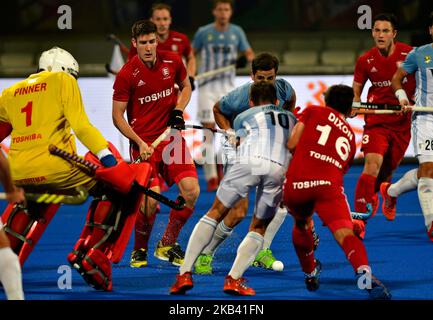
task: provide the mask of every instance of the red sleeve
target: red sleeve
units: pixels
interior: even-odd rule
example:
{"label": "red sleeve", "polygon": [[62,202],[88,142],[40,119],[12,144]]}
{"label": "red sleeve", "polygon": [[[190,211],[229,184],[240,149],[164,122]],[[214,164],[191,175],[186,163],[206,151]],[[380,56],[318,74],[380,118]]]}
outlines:
{"label": "red sleeve", "polygon": [[312,107],[307,107],[300,113],[299,117],[298,122],[303,122],[305,125],[309,118],[311,113]]}
{"label": "red sleeve", "polygon": [[178,85],[179,84],[187,77],[187,71],[183,62],[180,57],[181,56],[176,56],[176,58],[175,60],[177,65],[176,72],[176,76],[175,81]]}
{"label": "red sleeve", "polygon": [[128,61],[132,59],[137,53],[137,50],[133,45],[131,41],[130,51],[129,49],[128,57]]}
{"label": "red sleeve", "polygon": [[360,57],[359,58],[356,63],[354,73],[354,81],[363,85],[364,84],[367,82],[368,78],[368,73],[367,75],[365,64],[366,66],[366,60],[364,55]]}
{"label": "red sleeve", "polygon": [[126,102],[130,100],[131,87],[127,71],[125,68],[122,68],[116,77],[115,81],[113,85],[114,92],[113,93],[113,100],[118,101]]}

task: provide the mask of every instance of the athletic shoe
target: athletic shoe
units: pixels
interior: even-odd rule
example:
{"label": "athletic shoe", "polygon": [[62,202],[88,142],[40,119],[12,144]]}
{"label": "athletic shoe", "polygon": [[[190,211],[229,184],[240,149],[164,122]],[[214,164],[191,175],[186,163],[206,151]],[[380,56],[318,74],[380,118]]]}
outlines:
{"label": "athletic shoe", "polygon": [[[389,300],[393,297],[389,291],[382,282],[377,279],[374,275],[371,275],[371,287],[370,289],[366,288],[365,290],[368,292],[369,296],[370,299],[375,300]],[[357,281],[358,282],[360,277],[364,275],[364,273],[360,273],[356,275]]]}
{"label": "athletic shoe", "polygon": [[159,259],[164,261],[168,261],[172,263],[172,264],[176,266],[180,266],[183,263],[185,254],[178,243],[176,243],[172,245],[162,246],[161,241],[159,241],[156,249],[154,253],[154,256]]}
{"label": "athletic shoe", "polygon": [[218,178],[216,177],[212,177],[214,178],[210,178],[208,182],[207,180],[207,192],[215,192],[218,188]]}
{"label": "athletic shoe", "polygon": [[191,272],[186,272],[182,275],[178,274],[176,276],[176,281],[172,286],[170,289],[170,294],[185,294],[185,292],[193,288],[193,281],[192,277]]}
{"label": "athletic shoe", "polygon": [[271,249],[267,248],[268,249],[262,249],[257,255],[252,265],[256,267],[258,267],[266,269],[273,270],[272,266],[274,262],[276,262],[277,261],[272,252]]}
{"label": "athletic shoe", "polygon": [[397,198],[388,195],[388,190],[391,185],[391,184],[387,182],[383,182],[380,186],[380,192],[383,199],[382,207],[382,211],[387,220],[391,221],[395,219],[396,211],[396,204]]}
{"label": "athletic shoe", "polygon": [[135,250],[131,253],[130,267],[137,268],[139,268],[147,266],[148,263],[147,258],[148,252],[147,254],[147,249],[139,248],[141,249]]}
{"label": "athletic shoe", "polygon": [[243,278],[238,279],[234,279],[229,275],[228,274],[225,278],[223,291],[228,294],[234,295],[238,295],[249,296],[255,295],[255,290],[249,287],[245,284],[247,280]]}
{"label": "athletic shoe", "polygon": [[213,256],[209,254],[202,254],[204,253],[200,254],[195,263],[194,268],[194,272],[195,274],[208,275],[212,274],[212,264]]}
{"label": "athletic shoe", "polygon": [[308,274],[306,273],[304,274],[305,278],[305,284],[308,291],[316,291],[319,287],[320,286],[319,279],[322,267],[321,262],[317,259],[315,259],[316,266],[312,273]]}
{"label": "athletic shoe", "polygon": [[366,225],[365,221],[361,220],[354,219],[352,220],[353,224],[353,229],[354,233],[359,239],[363,240],[365,236],[366,229],[365,225]]}

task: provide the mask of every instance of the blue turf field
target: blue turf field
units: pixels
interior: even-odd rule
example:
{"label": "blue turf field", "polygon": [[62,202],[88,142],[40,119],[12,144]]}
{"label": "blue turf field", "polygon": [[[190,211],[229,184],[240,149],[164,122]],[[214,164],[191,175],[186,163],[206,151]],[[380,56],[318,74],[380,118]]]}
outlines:
{"label": "blue turf field", "polygon": [[[184,297],[168,295],[168,289],[174,280],[177,268],[150,256],[148,268],[133,269],[128,266],[130,252],[133,244],[131,240],[122,260],[113,270],[113,292],[99,292],[86,285],[76,271],[72,269],[72,289],[58,289],[58,268],[63,265],[67,265],[66,257],[76,241],[84,223],[87,206],[64,206],[58,212],[25,265],[23,271],[23,280],[26,300],[82,300],[117,299],[121,300],[160,299],[210,299],[214,300],[232,298],[222,292],[223,279],[228,272],[235,257],[237,246],[245,234],[249,224],[249,217],[239,225],[231,238],[227,239],[216,254],[214,267],[215,273],[211,276],[194,276],[195,287]],[[390,223],[382,216],[380,208],[377,215],[369,221],[365,242],[374,274],[386,284],[392,292],[394,299],[433,299],[433,246],[426,234],[416,192],[416,190],[399,197],[397,208],[397,219]],[[355,284],[352,268],[346,260],[342,251],[336,244],[327,228],[323,227],[316,216],[316,229],[321,238],[316,257],[320,259],[323,265],[320,290],[313,293],[307,291],[304,285],[303,276],[291,242],[292,221],[289,215],[276,237],[272,246],[275,255],[285,263],[284,272],[273,272],[251,267],[245,274],[251,286],[256,290],[257,295],[251,299],[271,300],[324,299],[366,299],[365,293],[358,290]],[[182,231],[179,241],[184,249],[189,235],[198,219],[205,213],[212,203],[214,194],[202,191],[194,215]],[[164,230],[168,216],[168,208],[162,205],[162,211],[156,221],[150,247],[153,248]],[[354,166],[345,177],[345,187],[350,203],[353,203],[354,188],[362,167]],[[393,179],[397,179],[414,165],[405,165],[399,168]],[[174,190],[165,194],[174,199],[177,195]],[[201,169],[199,169],[202,190],[205,190]],[[0,299],[4,299],[4,294],[0,291]]]}

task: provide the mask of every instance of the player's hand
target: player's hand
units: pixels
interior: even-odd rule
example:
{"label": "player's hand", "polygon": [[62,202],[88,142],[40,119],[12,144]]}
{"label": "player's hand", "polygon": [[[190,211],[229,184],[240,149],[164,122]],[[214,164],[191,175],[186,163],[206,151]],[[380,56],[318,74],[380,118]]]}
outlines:
{"label": "player's hand", "polygon": [[11,191],[6,193],[6,200],[10,203],[14,204],[15,203],[24,203],[25,201],[24,189],[14,186],[12,190]]}
{"label": "player's hand", "polygon": [[174,129],[183,130],[185,129],[185,122],[183,116],[183,111],[179,109],[173,109],[170,114],[168,122],[167,121],[167,126],[174,128]]}
{"label": "player's hand", "polygon": [[153,147],[148,145],[143,141],[142,142],[139,146],[140,158],[145,161],[146,160],[148,160],[152,155],[154,151],[154,149]]}
{"label": "player's hand", "polygon": [[236,61],[236,69],[245,68],[247,64],[247,59],[245,55],[241,55],[241,57],[240,55]]}
{"label": "player's hand", "polygon": [[195,89],[195,78],[191,76],[189,76],[189,80],[191,85],[191,90],[194,91]]}
{"label": "player's hand", "polygon": [[295,115],[295,116],[298,120],[301,115],[302,114],[301,107],[297,106],[293,109],[292,113]]}

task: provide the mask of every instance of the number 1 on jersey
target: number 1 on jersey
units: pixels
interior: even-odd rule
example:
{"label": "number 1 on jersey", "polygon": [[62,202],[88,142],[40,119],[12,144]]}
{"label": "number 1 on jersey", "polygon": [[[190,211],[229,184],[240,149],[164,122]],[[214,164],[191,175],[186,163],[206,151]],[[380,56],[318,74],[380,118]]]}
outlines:
{"label": "number 1 on jersey", "polygon": [[32,101],[29,101],[26,105],[26,106],[21,109],[21,113],[26,113],[26,125],[27,127],[31,125],[32,121]]}
{"label": "number 1 on jersey", "polygon": [[331,126],[329,125],[322,126],[318,125],[316,128],[317,130],[321,132],[320,139],[319,137],[318,144],[325,146],[327,141],[329,137],[329,135],[331,131]]}

